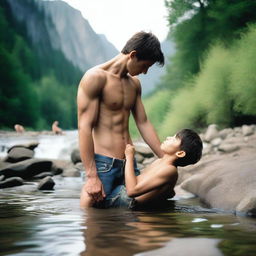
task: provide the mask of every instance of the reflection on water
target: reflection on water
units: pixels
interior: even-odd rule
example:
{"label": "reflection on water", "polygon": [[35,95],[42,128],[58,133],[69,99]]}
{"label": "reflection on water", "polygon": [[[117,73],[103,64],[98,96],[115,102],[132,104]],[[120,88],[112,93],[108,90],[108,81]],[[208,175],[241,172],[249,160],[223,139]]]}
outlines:
{"label": "reflection on water", "polygon": [[230,255],[245,256],[256,255],[255,241],[256,237],[256,220],[252,218],[238,217],[231,214],[218,212],[205,208],[195,199],[172,201],[166,209],[159,211],[131,211],[123,209],[110,209],[106,210],[92,209],[85,211],[79,209],[79,195],[82,182],[80,178],[55,178],[57,184],[54,192],[41,192],[36,190],[36,185],[31,184],[15,188],[1,189],[0,200],[0,232],[1,250],[0,255],[17,255],[22,256],[33,255],[55,255],[84,255],[88,256],[115,255],[127,256],[132,255],[187,255],[184,251],[189,251],[189,255],[211,255],[215,256],[222,255]]}

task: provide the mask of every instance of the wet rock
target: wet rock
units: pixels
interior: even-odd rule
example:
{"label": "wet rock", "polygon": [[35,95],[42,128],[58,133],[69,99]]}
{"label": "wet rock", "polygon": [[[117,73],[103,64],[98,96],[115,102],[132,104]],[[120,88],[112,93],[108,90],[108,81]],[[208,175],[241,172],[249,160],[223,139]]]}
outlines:
{"label": "wet rock", "polygon": [[71,154],[71,161],[75,164],[79,162],[81,162],[81,158],[79,149],[74,149]]}
{"label": "wet rock", "polygon": [[52,174],[54,175],[58,175],[62,173],[63,171],[63,169],[59,167],[59,166],[54,163],[53,162],[51,169]]}
{"label": "wet rock", "polygon": [[65,169],[69,168],[73,166],[73,163],[71,161],[65,160],[52,160],[53,163],[52,168],[52,172],[54,175],[58,175],[62,173],[64,169]]}
{"label": "wet rock", "polygon": [[30,150],[34,150],[39,144],[38,142],[31,142],[31,143],[23,145],[15,145],[9,148],[7,152],[8,154],[12,149],[20,147],[22,148],[25,148]]}
{"label": "wet rock", "polygon": [[74,166],[72,169],[72,167],[65,169],[64,170],[62,174],[63,177],[79,177],[81,176],[81,172]]}
{"label": "wet rock", "polygon": [[210,125],[209,125],[205,134],[204,139],[207,142],[209,142],[215,138],[218,137],[218,131],[217,126],[216,124],[212,124]]}
{"label": "wet rock", "polygon": [[213,148],[211,144],[207,143],[203,143],[203,150],[202,154],[204,155],[209,154],[213,151]]}
{"label": "wet rock", "polygon": [[34,151],[25,147],[21,146],[17,146],[10,149],[9,148],[8,154],[5,160],[7,162],[14,163],[19,162],[24,160],[33,158],[34,154]]}
{"label": "wet rock", "polygon": [[53,188],[55,185],[55,183],[51,177],[48,176],[46,177],[39,182],[38,186],[38,190],[53,190]]}
{"label": "wet rock", "polygon": [[181,185],[182,188],[198,196],[204,202],[211,207],[234,212],[243,212],[248,215],[252,212],[256,211],[255,207],[256,205],[256,196],[255,192],[256,182],[256,167],[255,148],[247,148],[246,151],[240,151],[239,154],[226,154],[224,158],[220,155],[208,156],[207,160],[201,161],[195,168],[194,166],[185,168],[185,172],[192,174],[190,177],[184,179]]}
{"label": "wet rock", "polygon": [[221,130],[219,133],[220,138],[224,139],[228,137],[232,137],[234,134],[234,132],[232,128],[228,128]]}
{"label": "wet rock", "polygon": [[42,179],[49,176],[53,176],[54,174],[51,172],[45,172],[41,173],[37,175],[34,176],[33,179]]}
{"label": "wet rock", "polygon": [[238,150],[239,148],[239,146],[237,145],[235,145],[223,143],[223,144],[220,145],[218,149],[218,150],[226,153],[230,153]]}
{"label": "wet rock", "polygon": [[235,133],[235,136],[239,136],[242,135],[242,128],[240,127],[236,127],[233,129]]}
{"label": "wet rock", "polygon": [[253,126],[243,125],[242,128],[242,134],[245,136],[249,136],[253,134],[254,132],[254,127]]}
{"label": "wet rock", "polygon": [[16,176],[25,179],[31,178],[40,173],[45,172],[51,172],[52,162],[47,160],[32,159],[28,159],[17,163],[10,164],[4,168],[0,169],[0,175],[4,175],[7,178]]}
{"label": "wet rock", "polygon": [[144,157],[139,153],[137,153],[136,152],[135,157],[137,163],[142,163],[144,161]]}
{"label": "wet rock", "polygon": [[215,147],[219,146],[222,142],[223,140],[222,139],[218,137],[219,138],[216,138],[211,141],[211,145]]}
{"label": "wet rock", "polygon": [[251,215],[256,216],[256,191],[252,191],[246,196],[248,197],[243,198],[243,199],[238,205],[236,208],[236,212],[245,212],[249,215]]}
{"label": "wet rock", "polygon": [[2,181],[0,181],[0,188],[5,188],[10,187],[19,186],[23,185],[24,182],[22,178],[18,177],[11,177],[13,178],[8,178]]}

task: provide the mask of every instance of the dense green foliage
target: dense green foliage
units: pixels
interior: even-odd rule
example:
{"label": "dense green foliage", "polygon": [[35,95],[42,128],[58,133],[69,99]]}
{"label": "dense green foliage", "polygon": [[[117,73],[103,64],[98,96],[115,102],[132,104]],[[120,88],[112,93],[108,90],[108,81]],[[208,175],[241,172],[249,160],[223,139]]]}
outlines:
{"label": "dense green foliage", "polygon": [[[6,1],[1,1],[0,8],[0,63],[1,67],[0,72],[0,128],[11,129],[15,123],[19,123],[23,125],[27,128],[40,129],[50,129],[52,121],[58,120],[63,128],[69,129],[75,128],[77,124],[76,117],[76,96],[77,86],[82,75],[81,71],[75,67],[68,61],[60,51],[57,51],[52,48],[47,33],[43,35],[44,41],[33,43],[28,35],[24,24],[15,20],[8,4]],[[43,27],[46,18],[43,12],[38,9],[34,1],[24,1],[24,5],[31,10],[41,23],[36,25]]]}
{"label": "dense green foliage", "polygon": [[[172,57],[166,73],[153,94],[144,100],[149,117],[162,138],[178,129],[186,127],[199,130],[212,122],[224,127],[256,122],[256,102],[255,98],[256,92],[256,74],[254,70],[256,63],[256,26],[252,25],[256,22],[256,1],[232,0],[210,0],[206,1],[200,0],[165,0],[169,13],[170,36],[176,43],[176,54]],[[160,102],[155,104],[152,112],[151,103],[148,107],[146,102]],[[159,96],[162,89],[168,97]],[[166,109],[163,111],[163,104]]]}
{"label": "dense green foliage", "polygon": [[161,134],[167,135],[170,129],[174,132],[183,127],[188,127],[199,128],[211,123],[216,123],[224,127],[237,123],[237,119],[241,120],[244,117],[242,121],[246,123],[249,116],[256,116],[256,77],[254,69],[256,62],[256,26],[252,26],[247,33],[244,34],[241,39],[235,42],[228,48],[219,43],[213,46],[210,50],[202,66],[201,72],[191,81],[175,95],[173,95],[173,99],[169,107],[169,111],[166,116],[161,128]]}

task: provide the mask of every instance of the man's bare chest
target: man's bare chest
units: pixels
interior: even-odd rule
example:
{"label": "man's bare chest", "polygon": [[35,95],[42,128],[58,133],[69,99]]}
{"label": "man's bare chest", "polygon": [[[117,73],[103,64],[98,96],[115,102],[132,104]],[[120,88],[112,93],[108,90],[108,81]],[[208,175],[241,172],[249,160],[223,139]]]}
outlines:
{"label": "man's bare chest", "polygon": [[132,83],[128,81],[122,80],[112,79],[106,84],[102,93],[102,103],[110,110],[114,110],[112,111],[124,109],[125,110],[131,110],[133,107],[135,103],[136,99],[136,90]]}

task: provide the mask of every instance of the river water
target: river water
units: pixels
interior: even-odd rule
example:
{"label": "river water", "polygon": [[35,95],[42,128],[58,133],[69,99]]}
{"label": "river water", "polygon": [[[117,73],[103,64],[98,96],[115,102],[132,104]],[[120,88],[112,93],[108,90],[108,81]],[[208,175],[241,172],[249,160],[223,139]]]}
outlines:
{"label": "river water", "polygon": [[[81,177],[67,178],[55,176],[56,187],[54,191],[37,191],[35,182],[28,182],[22,186],[14,188],[8,188],[0,190],[0,255],[39,256],[71,255],[104,256],[154,255],[159,256],[163,255],[184,256],[217,256],[221,255],[238,256],[256,256],[256,219],[242,216],[236,216],[231,213],[205,207],[197,198],[187,198],[177,197],[169,201],[169,205],[165,209],[146,211],[133,211],[122,209],[110,209],[106,210],[92,209],[86,211],[79,209],[79,194],[83,182]],[[47,157],[67,159],[71,151],[71,147],[75,147],[77,142],[76,132],[70,132],[63,136],[55,136],[45,135],[36,138],[8,137],[0,138],[0,145],[2,149],[2,157],[9,145],[24,143],[39,140],[41,145],[37,150],[37,157]],[[51,154],[45,148],[50,147]]]}

